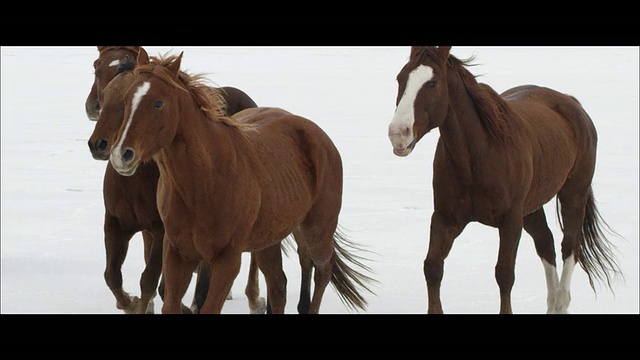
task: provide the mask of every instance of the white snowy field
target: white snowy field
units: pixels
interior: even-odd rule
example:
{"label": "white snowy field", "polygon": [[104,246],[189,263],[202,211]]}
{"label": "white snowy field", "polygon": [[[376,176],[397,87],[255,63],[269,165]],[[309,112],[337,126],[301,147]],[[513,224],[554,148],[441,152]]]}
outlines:
{"label": "white snowy field", "polygon": [[[394,156],[386,131],[395,109],[396,75],[409,56],[409,47],[153,47],[144,47],[152,55],[184,52],[183,69],[192,73],[207,73],[214,85],[239,87],[260,105],[280,107],[315,121],[332,137],[343,157],[345,175],[343,207],[340,223],[351,239],[371,250],[369,263],[379,284],[368,297],[369,309],[358,314],[425,314],[427,297],[422,267],[428,244],[429,221],[432,209],[432,162],[438,131],[426,135],[407,159]],[[87,119],[83,105],[93,80],[92,64],[98,54],[96,47],[2,47],[1,62],[1,187],[1,314],[121,314],[103,278],[104,264],[102,180],[106,163],[92,159],[86,142],[95,124]],[[599,285],[594,293],[583,270],[577,266],[572,282],[572,301],[569,311],[574,314],[638,314],[638,91],[639,47],[453,47],[452,54],[462,59],[475,54],[477,65],[469,69],[498,92],[526,83],[547,86],[575,96],[591,116],[599,132],[598,161],[593,187],[599,209],[606,222],[622,236],[612,238],[625,279],[614,283],[614,293]],[[461,233],[446,261],[441,293],[444,312],[452,314],[496,314],[500,307],[494,271],[498,248],[497,230],[473,222]],[[544,314],[546,310],[546,287],[542,266],[529,235],[523,232],[518,254],[512,301],[515,314]],[[139,295],[139,277],[143,267],[142,242],[139,234],[132,239],[124,269],[124,288],[132,294]],[[300,272],[296,254],[284,259],[288,281],[287,313],[296,314]],[[223,314],[248,314],[244,291],[248,266],[245,262],[232,290],[235,297],[225,303]],[[344,306],[329,286],[320,312],[330,314],[357,314]],[[546,207],[558,254],[561,237],[553,200]],[[156,313],[160,313],[162,300],[155,298]],[[190,304],[194,286],[186,294],[185,302]],[[261,295],[267,294],[262,280]]]}

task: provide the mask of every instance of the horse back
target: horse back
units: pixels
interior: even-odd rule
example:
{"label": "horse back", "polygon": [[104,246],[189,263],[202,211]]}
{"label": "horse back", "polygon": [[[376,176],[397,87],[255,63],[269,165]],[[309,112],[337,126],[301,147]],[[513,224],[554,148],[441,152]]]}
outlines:
{"label": "horse back", "polygon": [[[232,117],[237,121],[253,124],[255,130],[247,133],[249,139],[258,153],[257,157],[262,164],[269,164],[273,161],[279,164],[295,164],[307,173],[312,173],[316,178],[321,174],[329,171],[341,177],[342,166],[340,154],[329,136],[314,122],[304,117],[289,112],[281,108],[269,107],[260,107],[243,110]],[[335,173],[339,170],[340,174]],[[276,164],[272,166],[280,166]]]}
{"label": "horse back", "polygon": [[553,131],[560,131],[562,126],[569,127],[574,138],[578,140],[584,139],[592,143],[596,138],[596,133],[595,128],[591,119],[577,99],[571,95],[565,94],[549,88],[532,85],[523,85],[507,90],[500,95],[521,118],[537,127],[551,127]]}

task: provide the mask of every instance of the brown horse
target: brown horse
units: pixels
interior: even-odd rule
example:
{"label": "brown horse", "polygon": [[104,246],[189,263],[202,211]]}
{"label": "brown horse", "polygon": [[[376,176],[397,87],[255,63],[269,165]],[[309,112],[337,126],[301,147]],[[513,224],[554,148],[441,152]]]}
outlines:
{"label": "brown horse", "polygon": [[182,55],[150,60],[142,48],[138,57],[137,77],[125,95],[125,117],[110,157],[113,167],[122,175],[133,176],[143,163],[152,159],[159,165],[158,207],[165,226],[163,269],[166,289],[162,313],[180,313],[180,302],[190,282],[193,271],[201,260],[207,261],[211,268],[210,287],[201,313],[220,313],[227,293],[239,271],[242,252],[253,252],[266,281],[268,297],[273,313],[284,313],[286,299],[286,277],[283,271],[280,244],[290,233],[294,236],[300,252],[304,252],[314,267],[314,292],[307,312],[318,313],[326,287],[330,282],[347,306],[356,309],[364,309],[367,303],[359,288],[371,291],[365,284],[374,279],[348,266],[349,261],[365,270],[359,256],[348,252],[344,244],[351,246],[337,229],[342,200],[342,163],[340,154],[327,134],[312,121],[277,108],[246,109],[231,117],[223,116],[220,98],[205,88],[202,76],[183,77],[180,67]]}
{"label": "brown horse", "polygon": [[[455,239],[470,221],[498,228],[500,243],[495,274],[500,294],[500,313],[512,313],[510,293],[515,279],[514,269],[517,249],[523,229],[533,237],[536,250],[544,266],[547,285],[547,313],[567,313],[570,300],[570,283],[575,264],[579,263],[588,276],[591,287],[595,291],[594,280],[605,280],[610,289],[612,277],[621,274],[613,253],[614,246],[603,236],[604,223],[596,207],[591,184],[595,169],[597,134],[591,119],[576,99],[551,89],[532,85],[515,87],[499,95],[488,85],[479,83],[467,69],[473,59],[461,60],[450,54],[450,47],[412,47],[409,60],[397,75],[398,89],[395,114],[389,126],[389,136],[395,155],[403,157],[409,155],[423,136],[438,126],[440,135],[433,162],[434,211],[431,218],[430,241],[424,267],[428,297],[428,313],[442,313],[440,294],[444,263]],[[555,195],[558,206],[558,216],[564,236],[561,244],[563,265],[561,277],[557,274],[553,235],[548,226],[543,208]]]}
{"label": "brown horse", "polygon": [[[156,191],[159,172],[154,162],[143,165],[137,175],[129,178],[120,176],[109,163],[104,174],[103,193],[105,205],[105,221],[104,225],[106,256],[105,280],[117,300],[116,306],[128,313],[153,313],[152,299],[155,295],[161,271],[162,251],[162,242],[164,235],[164,227],[157,209]],[[100,47],[100,58],[93,63],[96,70],[96,77],[92,91],[100,96],[105,107],[106,111],[98,111],[98,122],[88,143],[94,159],[107,160],[111,144],[108,134],[115,134],[121,122],[124,110],[122,99],[124,92],[132,82],[134,63],[139,47]],[[146,267],[140,278],[141,298],[131,297],[123,290],[121,269],[127,252],[129,241],[136,232],[142,232]],[[251,313],[263,313],[265,309],[264,299],[259,296],[258,267],[252,258],[249,274],[249,279],[245,292],[249,300]],[[191,310],[183,306],[183,312],[197,311],[202,306],[208,287],[209,268],[204,262],[198,269],[198,282]],[[234,104],[235,109],[242,104],[255,107],[255,102],[243,92],[234,88],[228,88],[233,90],[222,94]],[[161,282],[160,294],[163,298],[163,286]],[[117,61],[112,59],[119,56],[125,56]],[[108,67],[111,71],[105,71],[104,67]]]}

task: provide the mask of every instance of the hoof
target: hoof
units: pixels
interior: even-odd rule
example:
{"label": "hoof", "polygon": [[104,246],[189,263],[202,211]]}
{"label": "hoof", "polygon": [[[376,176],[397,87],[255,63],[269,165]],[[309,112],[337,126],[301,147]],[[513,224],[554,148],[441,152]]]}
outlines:
{"label": "hoof", "polygon": [[139,306],[140,300],[137,296],[132,296],[134,297],[130,297],[130,302],[128,306],[120,308],[121,309],[126,313],[124,314],[136,314],[138,306]]}
{"label": "hoof", "polygon": [[153,300],[150,300],[148,304],[146,309],[145,314],[154,314],[154,304]]}
{"label": "hoof", "polygon": [[195,314],[199,313],[197,307],[194,307],[195,311],[191,311],[193,310],[183,304],[181,304],[181,310],[182,314]]}
{"label": "hoof", "polygon": [[266,302],[264,298],[265,297],[259,297],[257,302],[257,306],[253,307],[252,308],[250,304],[250,314],[265,314],[266,312]]}

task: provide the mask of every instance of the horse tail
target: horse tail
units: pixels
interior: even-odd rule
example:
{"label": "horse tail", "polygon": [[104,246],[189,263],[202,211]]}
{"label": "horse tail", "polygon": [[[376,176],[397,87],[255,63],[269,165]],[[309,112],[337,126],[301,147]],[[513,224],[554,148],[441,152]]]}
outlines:
{"label": "horse tail", "polygon": [[615,246],[605,236],[604,229],[606,228],[612,234],[620,237],[604,220],[597,209],[592,189],[590,186],[589,195],[586,203],[585,216],[582,228],[581,245],[581,251],[579,259],[579,264],[586,273],[588,277],[590,285],[595,293],[595,280],[605,283],[612,292],[612,279],[617,276],[623,276],[614,253]]}
{"label": "horse tail", "polygon": [[[368,260],[348,250],[368,251],[359,247],[348,239],[342,230],[338,228],[334,233],[333,241],[334,245],[335,253],[334,257],[335,261],[333,268],[331,279],[331,284],[338,294],[342,302],[350,308],[357,311],[359,309],[366,310],[367,302],[360,290],[376,295],[369,287],[370,284],[377,284],[377,281],[370,276],[365,274],[365,272],[372,273],[372,269],[362,262]],[[360,271],[350,267],[348,263],[355,265],[361,269]]]}

